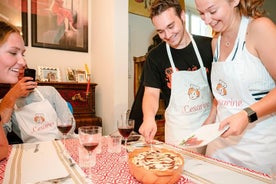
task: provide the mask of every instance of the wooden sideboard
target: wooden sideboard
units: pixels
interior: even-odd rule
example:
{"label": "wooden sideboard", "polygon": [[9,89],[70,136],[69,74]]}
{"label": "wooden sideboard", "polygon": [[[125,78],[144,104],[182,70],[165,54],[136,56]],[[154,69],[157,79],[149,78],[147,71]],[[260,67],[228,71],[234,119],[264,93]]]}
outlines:
{"label": "wooden sideboard", "polygon": [[[66,101],[70,102],[73,108],[74,113],[73,114],[76,121],[76,127],[75,131],[77,134],[78,127],[86,125],[93,125],[102,126],[102,122],[101,118],[96,116],[95,105],[95,89],[97,84],[93,83],[90,84],[88,96],[86,96],[87,84],[87,83],[62,82],[38,82],[39,87],[40,86],[52,86],[56,88],[57,90]],[[0,84],[0,98],[1,98],[6,94],[10,87],[10,85],[6,84]]]}

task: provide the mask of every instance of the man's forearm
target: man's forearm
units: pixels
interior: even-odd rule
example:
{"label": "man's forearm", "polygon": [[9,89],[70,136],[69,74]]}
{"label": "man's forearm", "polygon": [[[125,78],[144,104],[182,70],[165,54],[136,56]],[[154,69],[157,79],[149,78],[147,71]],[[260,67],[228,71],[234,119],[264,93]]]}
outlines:
{"label": "man's forearm", "polygon": [[143,101],[142,107],[143,113],[144,122],[145,121],[151,121],[155,120],[155,116],[158,110],[159,102],[159,101],[154,98],[156,97],[148,96],[144,96]]}

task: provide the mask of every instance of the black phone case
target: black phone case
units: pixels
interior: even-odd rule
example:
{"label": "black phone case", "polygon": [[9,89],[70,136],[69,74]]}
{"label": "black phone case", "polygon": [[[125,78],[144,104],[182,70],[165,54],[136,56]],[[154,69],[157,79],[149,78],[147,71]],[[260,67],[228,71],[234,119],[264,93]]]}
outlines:
{"label": "black phone case", "polygon": [[35,81],[36,74],[36,70],[35,69],[31,69],[27,68],[29,69],[25,69],[24,74],[24,76],[28,76],[33,78],[33,81]]}

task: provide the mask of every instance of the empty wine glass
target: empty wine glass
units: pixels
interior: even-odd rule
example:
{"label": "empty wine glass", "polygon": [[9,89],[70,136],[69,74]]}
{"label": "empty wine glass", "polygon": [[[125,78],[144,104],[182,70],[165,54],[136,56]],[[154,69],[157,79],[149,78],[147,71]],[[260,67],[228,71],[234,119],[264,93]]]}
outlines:
{"label": "empty wine glass", "polygon": [[[83,127],[79,127],[78,131],[80,144],[88,151],[89,157],[89,162],[91,163],[91,157],[93,152],[98,145],[100,140],[100,137],[101,127],[97,126],[81,126]],[[92,175],[91,165],[90,163],[91,168],[90,166],[89,169],[89,177],[92,181],[92,177],[94,178]]]}
{"label": "empty wine glass", "polygon": [[125,149],[125,154],[124,156],[121,160],[122,162],[122,159],[125,161],[126,159],[127,161],[127,140],[134,128],[135,120],[129,119],[122,119],[117,121],[117,127],[119,132],[123,138],[124,139]]}
{"label": "empty wine glass", "polygon": [[65,120],[59,120],[58,118],[57,122],[57,126],[58,130],[62,133],[63,137],[63,142],[65,149],[66,147],[65,139],[68,133],[72,128],[74,120],[74,119],[75,118],[71,117],[67,119],[65,117]]}

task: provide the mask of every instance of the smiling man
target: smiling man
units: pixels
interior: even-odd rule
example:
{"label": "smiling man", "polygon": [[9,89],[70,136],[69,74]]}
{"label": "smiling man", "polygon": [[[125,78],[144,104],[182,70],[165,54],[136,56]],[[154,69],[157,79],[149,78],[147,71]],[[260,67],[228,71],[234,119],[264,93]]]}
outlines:
{"label": "smiling man", "polygon": [[[163,42],[149,52],[145,63],[144,72],[145,75],[143,83],[145,90],[143,100],[143,123],[138,131],[144,136],[147,141],[151,141],[156,133],[157,127],[155,120],[155,116],[158,111],[160,91],[164,94],[166,107],[167,105],[165,116],[166,120],[165,127],[165,142],[176,145],[180,143],[182,139],[200,127],[208,116],[210,111],[211,103],[211,94],[208,82],[211,66],[212,57],[211,46],[211,38],[190,35],[185,28],[185,13],[181,6],[177,0],[157,0],[152,3],[150,17],[155,28],[159,36]],[[192,110],[199,106],[203,107],[203,103],[205,107],[194,111],[184,109],[189,106]],[[194,94],[192,99],[190,93]]]}

